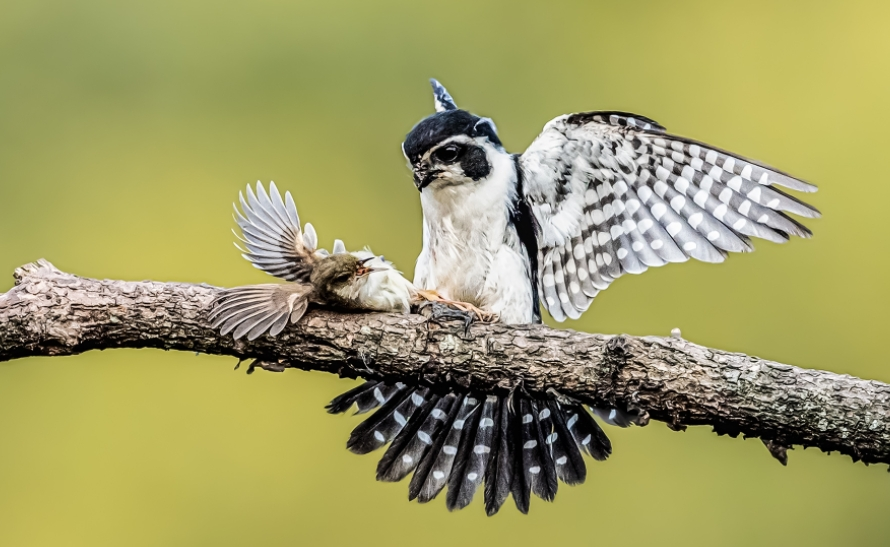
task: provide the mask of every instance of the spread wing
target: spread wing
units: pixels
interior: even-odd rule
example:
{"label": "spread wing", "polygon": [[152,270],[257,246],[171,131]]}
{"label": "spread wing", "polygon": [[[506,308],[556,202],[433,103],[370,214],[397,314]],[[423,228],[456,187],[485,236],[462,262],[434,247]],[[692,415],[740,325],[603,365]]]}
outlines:
{"label": "spread wing", "polygon": [[587,309],[595,296],[623,273],[641,273],[648,268],[692,258],[708,262],[722,262],[728,253],[753,251],[749,236],[784,243],[790,236],[809,237],[812,232],[787,214],[818,218],[818,210],[777,189],[776,185],[804,192],[814,192],[816,187],[770,167],[699,142],[667,134],[664,128],[652,120],[620,112],[592,112],[562,116],[551,121],[519,160],[523,176],[523,191],[539,225],[539,279],[545,307],[555,319],[576,318]]}
{"label": "spread wing", "polygon": [[235,218],[241,230],[243,237],[239,237],[245,248],[238,247],[244,257],[256,267],[274,276],[290,281],[300,281],[307,282],[314,263],[317,259],[317,236],[314,229],[310,223],[306,223],[305,230],[301,230],[299,217],[291,194],[287,191],[283,200],[274,182],[270,182],[269,194],[259,181],[256,186],[256,194],[248,184],[246,201],[243,193],[239,193],[239,199],[243,213],[235,206]]}

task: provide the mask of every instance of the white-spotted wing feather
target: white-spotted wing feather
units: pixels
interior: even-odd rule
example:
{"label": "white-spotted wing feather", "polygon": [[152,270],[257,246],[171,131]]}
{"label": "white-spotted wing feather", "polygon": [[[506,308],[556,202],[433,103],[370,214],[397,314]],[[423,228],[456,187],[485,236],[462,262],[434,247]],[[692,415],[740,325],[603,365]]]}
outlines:
{"label": "white-spotted wing feather", "polygon": [[816,187],[762,164],[692,140],[667,134],[662,126],[651,120],[619,112],[594,112],[562,116],[550,122],[519,160],[523,173],[523,191],[539,224],[539,276],[544,305],[555,319],[575,318],[585,311],[596,294],[624,273],[641,273],[650,267],[693,259],[709,262],[723,262],[727,253],[752,251],[749,236],[784,243],[790,236],[809,237],[810,231],[787,213],[813,218],[820,216],[816,209],[777,189],[776,185],[803,192],[814,192]]}

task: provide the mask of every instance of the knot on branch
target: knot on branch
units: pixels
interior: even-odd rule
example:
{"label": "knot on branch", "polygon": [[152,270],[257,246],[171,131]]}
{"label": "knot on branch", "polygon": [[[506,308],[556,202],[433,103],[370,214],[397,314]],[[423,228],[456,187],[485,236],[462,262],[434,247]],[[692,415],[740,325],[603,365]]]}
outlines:
{"label": "knot on branch", "polygon": [[632,358],[632,351],[630,345],[630,338],[625,334],[611,336],[604,345],[603,360],[608,368],[610,381],[607,391],[607,402],[610,408],[618,409],[627,419],[628,423],[644,426],[649,423],[650,417],[647,411],[639,405],[639,401],[636,397],[636,393],[631,393],[631,397],[625,400],[623,404],[618,402],[615,393],[623,391],[621,384],[622,372]]}

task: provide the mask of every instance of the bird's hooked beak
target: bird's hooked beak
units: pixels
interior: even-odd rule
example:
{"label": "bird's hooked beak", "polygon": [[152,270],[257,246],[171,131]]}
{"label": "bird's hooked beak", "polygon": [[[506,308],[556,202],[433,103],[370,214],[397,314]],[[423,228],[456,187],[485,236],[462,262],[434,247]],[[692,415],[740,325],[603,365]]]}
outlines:
{"label": "bird's hooked beak", "polygon": [[[424,160],[420,159],[415,162],[407,155],[404,141],[401,146],[403,155],[408,162],[409,167],[412,169],[414,182],[416,187],[420,192],[439,176],[441,171],[432,169]],[[434,87],[439,84],[436,81]]]}
{"label": "bird's hooked beak", "polygon": [[369,267],[366,265],[368,262],[378,258],[383,260],[383,256],[373,256],[359,261],[359,266],[356,272],[356,277],[361,277],[367,275],[376,271],[381,271],[381,269],[376,269],[372,267]]}
{"label": "bird's hooked beak", "polygon": [[414,183],[418,190],[422,192],[427,186],[437,178],[440,173],[439,170],[432,169],[427,165],[422,162],[413,165]]}

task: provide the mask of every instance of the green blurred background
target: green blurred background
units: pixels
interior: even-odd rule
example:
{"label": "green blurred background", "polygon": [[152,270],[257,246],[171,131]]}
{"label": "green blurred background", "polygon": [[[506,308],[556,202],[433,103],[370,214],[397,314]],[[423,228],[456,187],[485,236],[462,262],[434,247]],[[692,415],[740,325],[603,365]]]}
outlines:
{"label": "green blurred background", "polygon": [[[239,284],[264,281],[233,249],[231,202],[247,183],[271,180],[294,192],[303,219],[314,222],[326,247],[339,236],[351,247],[369,244],[410,273],[420,245],[420,208],[398,145],[411,126],[433,108],[426,78],[440,78],[462,106],[495,119],[507,147],[520,152],[550,118],[575,110],[620,109],[651,116],[672,130],[776,165],[821,186],[811,200],[825,215],[811,224],[816,238],[780,246],[761,242],[757,254],[734,257],[725,265],[684,264],[617,281],[571,329],[665,335],[674,326],[695,342],[796,364],[890,381],[884,346],[888,323],[888,237],[884,219],[890,191],[885,173],[890,87],[890,4],[883,2],[791,3],[565,2],[155,1],[1,1],[0,5],[0,270],[7,290],[13,268],[43,256],[65,270],[87,276]],[[840,457],[796,449],[783,469],[756,440],[727,439],[700,427],[678,434],[659,424],[627,430],[608,429],[616,450],[609,462],[591,465],[587,485],[561,489],[555,504],[534,501],[530,516],[519,515],[510,502],[496,518],[486,519],[480,503],[450,515],[440,499],[426,506],[406,502],[406,485],[374,482],[375,456],[357,457],[343,447],[356,418],[325,415],[322,406],[352,383],[319,373],[233,373],[234,359],[154,351],[115,351],[68,358],[30,359],[0,364],[0,545],[479,545],[492,543],[679,545],[890,545],[890,474]]]}

